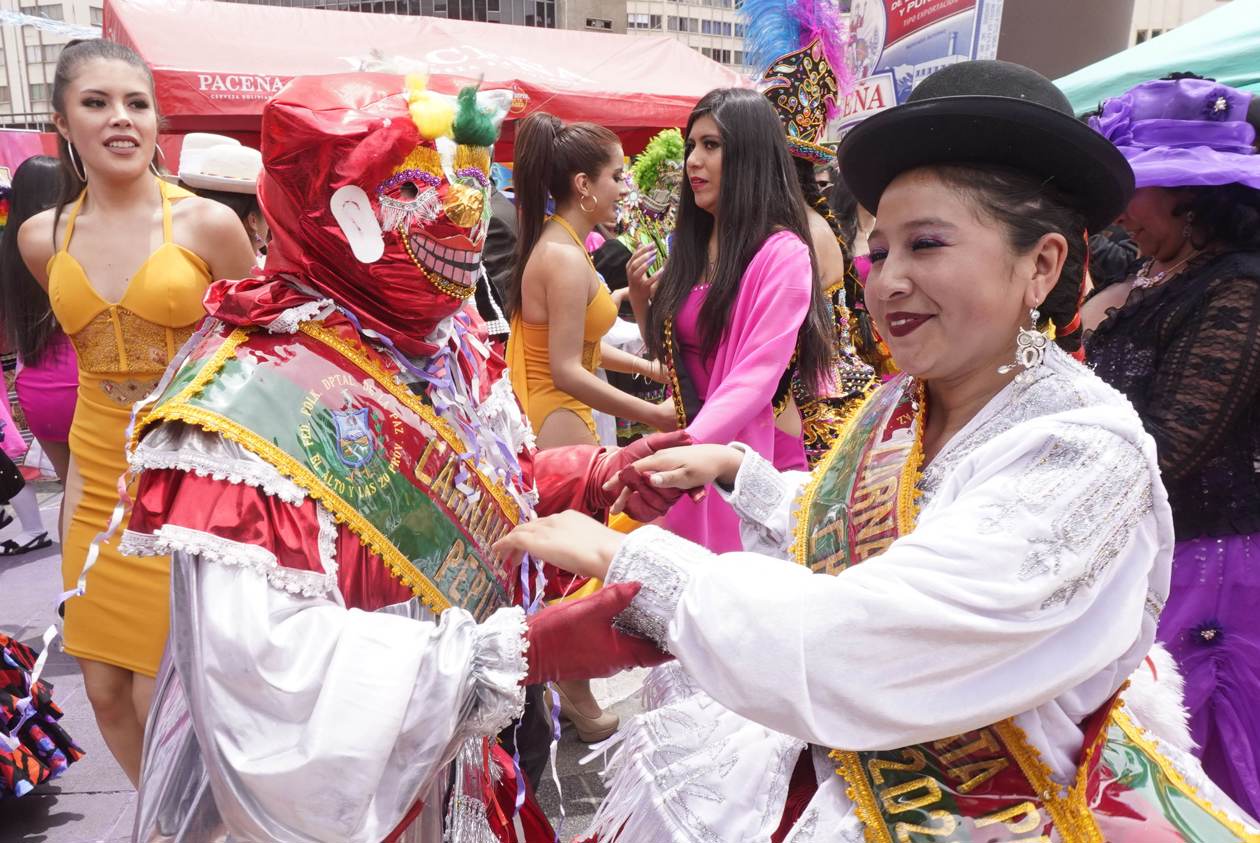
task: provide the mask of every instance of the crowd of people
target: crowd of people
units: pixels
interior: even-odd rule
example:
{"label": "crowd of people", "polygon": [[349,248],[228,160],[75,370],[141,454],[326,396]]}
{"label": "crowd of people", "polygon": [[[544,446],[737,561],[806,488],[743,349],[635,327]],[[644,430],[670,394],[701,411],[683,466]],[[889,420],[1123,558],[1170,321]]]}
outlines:
{"label": "crowd of people", "polygon": [[[633,161],[610,129],[535,112],[517,124],[510,185],[496,179],[492,152],[513,93],[468,87],[449,97],[417,78],[351,74],[294,79],[264,107],[261,153],[218,135],[185,138],[177,173],[165,172],[152,74],[135,52],[105,40],[76,41],[61,53],[53,90],[59,157],[34,157],[18,168],[0,254],[0,321],[20,363],[16,390],[29,427],[66,487],[61,523],[65,650],[77,659],[101,736],[139,793],[136,840],[545,841],[556,835],[535,799],[562,716],[585,742],[605,741],[607,795],[583,841],[1260,840],[1260,118],[1250,95],[1187,72],[1137,85],[1081,121],[1052,82],[1023,66],[987,60],[949,65],[832,146],[822,142],[841,89],[831,28],[817,15],[768,56],[761,88],[715,89]],[[22,795],[80,758],[29,647],[0,634],[0,798]],[[23,524],[3,556],[50,546],[5,425],[0,485]],[[596,701],[589,680],[647,666],[646,712],[623,724]]]}

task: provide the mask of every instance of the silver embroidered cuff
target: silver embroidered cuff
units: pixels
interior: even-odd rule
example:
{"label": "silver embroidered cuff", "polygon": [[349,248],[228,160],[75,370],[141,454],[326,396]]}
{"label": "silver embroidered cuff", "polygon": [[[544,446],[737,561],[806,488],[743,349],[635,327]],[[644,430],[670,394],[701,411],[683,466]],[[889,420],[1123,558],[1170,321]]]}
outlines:
{"label": "silver embroidered cuff", "polygon": [[690,570],[694,565],[703,564],[715,556],[708,550],[658,527],[644,526],[628,535],[610,564],[606,583],[639,582],[642,587],[628,608],[617,617],[615,626],[651,640],[668,653],[668,626],[676,611],[677,605],[690,578]]}
{"label": "silver embroidered cuff", "polygon": [[768,461],[752,448],[734,441],[730,446],[744,452],[743,461],[736,475],[732,492],[728,492],[717,485],[718,491],[731,505],[743,522],[764,527],[790,490],[782,474]]}
{"label": "silver embroidered cuff", "polygon": [[525,699],[525,688],[522,684],[527,672],[526,650],[528,645],[524,611],[517,607],[508,607],[494,613],[476,628],[476,641],[471,671],[474,682],[475,707],[468,726],[473,734],[480,736],[496,734],[521,715]]}

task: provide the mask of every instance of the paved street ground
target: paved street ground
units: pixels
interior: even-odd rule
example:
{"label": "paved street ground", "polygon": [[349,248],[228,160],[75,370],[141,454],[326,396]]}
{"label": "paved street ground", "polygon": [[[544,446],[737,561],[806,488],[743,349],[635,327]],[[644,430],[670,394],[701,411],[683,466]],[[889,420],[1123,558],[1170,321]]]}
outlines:
{"label": "paved street ground", "polygon": [[[20,799],[0,801],[0,843],[119,843],[130,839],[136,796],[125,776],[110,755],[96,727],[75,659],[60,651],[60,640],[55,642],[43,677],[55,685],[54,698],[65,713],[63,724],[87,754],[61,777]],[[0,630],[39,650],[42,633],[55,619],[55,603],[61,591],[59,544],[44,551],[14,558],[0,557]],[[581,766],[578,761],[589,752],[566,722],[558,753],[558,770],[568,817],[564,825],[564,840],[569,840],[585,829],[604,792],[597,773],[598,763]],[[625,718],[639,711],[637,690],[644,672],[640,671],[592,684],[597,697]],[[44,523],[53,536],[61,497],[59,486],[41,483],[39,495]],[[549,773],[538,797],[553,823],[559,820],[559,800]],[[0,533],[0,540],[17,533],[20,528],[15,522]]]}

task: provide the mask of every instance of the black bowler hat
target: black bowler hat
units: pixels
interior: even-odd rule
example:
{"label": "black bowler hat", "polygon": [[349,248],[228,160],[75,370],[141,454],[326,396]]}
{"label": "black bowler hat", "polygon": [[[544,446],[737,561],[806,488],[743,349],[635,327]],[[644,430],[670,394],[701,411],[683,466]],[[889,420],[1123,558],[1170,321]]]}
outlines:
{"label": "black bowler hat", "polygon": [[919,167],[940,164],[994,164],[1008,166],[1046,179],[1066,195],[1084,215],[1091,231],[1108,226],[1125,208],[1134,190],[1134,177],[1128,162],[1114,145],[1075,117],[1066,96],[1048,79],[1029,68],[1009,62],[982,60],[956,63],[933,74],[917,86],[905,103],[870,117],[844,137],[839,150],[840,169],[850,189],[863,206],[874,213],[884,189],[901,173]]}

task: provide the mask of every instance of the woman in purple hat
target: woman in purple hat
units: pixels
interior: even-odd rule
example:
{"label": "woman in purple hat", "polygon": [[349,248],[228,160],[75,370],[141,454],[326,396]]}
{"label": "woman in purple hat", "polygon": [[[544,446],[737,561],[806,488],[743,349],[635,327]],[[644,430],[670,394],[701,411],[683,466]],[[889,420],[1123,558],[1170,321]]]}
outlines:
{"label": "woman in purple hat", "polygon": [[1138,189],[1118,222],[1132,235],[1146,260],[1127,282],[1129,289],[1087,340],[1087,357],[1099,376],[1128,396],[1154,439],[1174,518],[1176,541],[1171,592],[1157,632],[1185,673],[1187,707],[1205,771],[1251,815],[1260,814],[1260,582],[1260,157],[1255,151],[1256,130],[1246,119],[1252,96],[1210,80],[1182,76],[1140,84],[1106,103],[1091,124],[1118,147],[1132,165]]}

